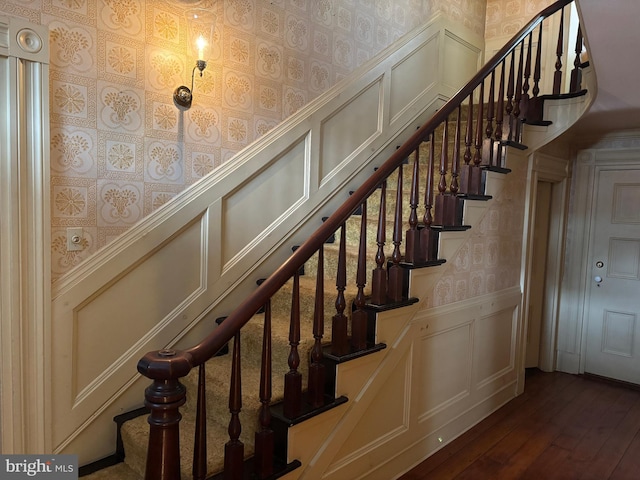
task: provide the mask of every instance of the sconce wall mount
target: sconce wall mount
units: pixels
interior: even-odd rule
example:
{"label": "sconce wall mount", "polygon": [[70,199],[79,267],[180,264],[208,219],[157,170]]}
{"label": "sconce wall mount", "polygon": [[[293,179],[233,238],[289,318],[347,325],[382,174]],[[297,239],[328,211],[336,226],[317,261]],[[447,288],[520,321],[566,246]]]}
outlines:
{"label": "sconce wall mount", "polygon": [[206,61],[202,60],[197,60],[192,72],[192,77],[191,88],[183,85],[176,88],[173,93],[173,98],[174,102],[179,108],[187,110],[191,107],[193,98],[194,79],[196,70],[198,70],[202,78],[203,72],[207,65]]}

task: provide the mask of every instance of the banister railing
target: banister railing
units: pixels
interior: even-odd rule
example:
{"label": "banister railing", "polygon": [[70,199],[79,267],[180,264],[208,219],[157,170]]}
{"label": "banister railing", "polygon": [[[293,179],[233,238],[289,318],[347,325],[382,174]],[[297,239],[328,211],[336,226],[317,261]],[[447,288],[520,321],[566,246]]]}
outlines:
{"label": "banister railing", "polygon": [[[570,0],[560,0],[539,13],[462,88],[402,145],[271,275],[209,335],[195,346],[182,350],[162,350],[148,353],[138,363],[139,372],[153,381],[146,393],[146,404],[151,410],[146,479],[165,480],[180,478],[179,430],[180,408],[185,403],[185,391],[178,379],[187,375],[191,369],[202,366],[229,342],[234,340],[232,381],[229,402],[231,417],[227,447],[229,457],[225,462],[225,478],[237,478],[242,467],[239,415],[241,407],[240,330],[259,311],[264,310],[265,317],[260,390],[260,431],[256,433],[256,472],[260,479],[272,474],[273,464],[268,458],[273,450],[273,434],[269,430],[271,391],[271,298],[293,278],[290,336],[289,372],[285,375],[284,408],[286,417],[295,417],[301,411],[302,393],[301,356],[308,352],[300,352],[299,271],[313,255],[318,254],[315,309],[308,391],[311,404],[317,408],[321,404],[325,378],[323,370],[321,345],[324,334],[324,243],[339,231],[336,313],[333,320],[334,355],[339,355],[366,348],[366,252],[375,257],[368,302],[378,306],[401,302],[406,295],[401,263],[411,263],[415,268],[436,261],[437,229],[462,227],[458,208],[463,197],[482,197],[482,170],[488,168],[504,169],[504,145],[520,144],[522,123],[541,117],[540,87],[542,59],[542,22],[559,11],[562,16]],[[360,238],[355,247],[359,252],[353,313],[344,296],[347,285],[345,262],[346,222],[356,211],[361,212]],[[376,246],[366,244],[367,205],[376,204],[367,200],[380,193]],[[559,38],[555,40],[553,82],[555,95],[562,82],[563,23],[561,19]],[[206,477],[206,449],[200,444],[193,450],[200,453],[194,459],[193,476],[198,479]],[[580,62],[574,62],[570,88],[576,93],[580,88]],[[413,159],[412,168],[407,170],[411,186],[403,193],[403,162]],[[422,147],[428,143],[426,169],[420,168]],[[198,429],[205,429],[204,411],[198,406]],[[347,338],[347,323],[349,316],[352,320],[352,339]],[[198,393],[198,405],[204,405],[204,387]],[[386,199],[389,188],[395,188],[395,199]],[[424,216],[418,213],[420,199],[424,199]],[[403,230],[406,226],[405,252],[402,256]],[[532,52],[534,32],[537,36],[536,52]],[[411,211],[404,220],[403,204]],[[386,181],[395,173],[395,184]],[[199,430],[198,437],[204,439],[206,434]],[[387,212],[390,216],[392,227],[388,227]]]}

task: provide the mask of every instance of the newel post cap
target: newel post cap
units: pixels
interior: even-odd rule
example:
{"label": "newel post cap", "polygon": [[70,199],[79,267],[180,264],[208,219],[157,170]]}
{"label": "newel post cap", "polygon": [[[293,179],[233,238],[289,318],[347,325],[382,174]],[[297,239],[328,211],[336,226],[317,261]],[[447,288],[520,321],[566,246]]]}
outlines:
{"label": "newel post cap", "polygon": [[164,349],[162,350],[149,352],[140,359],[137,366],[139,373],[152,380],[167,380],[180,378],[186,376],[192,368],[191,355],[179,350]]}

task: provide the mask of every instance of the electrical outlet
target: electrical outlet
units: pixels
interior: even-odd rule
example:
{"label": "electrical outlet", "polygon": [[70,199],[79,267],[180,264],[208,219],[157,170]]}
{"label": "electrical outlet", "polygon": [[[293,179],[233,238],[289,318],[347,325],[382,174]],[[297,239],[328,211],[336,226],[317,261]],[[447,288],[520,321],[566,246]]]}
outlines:
{"label": "electrical outlet", "polygon": [[79,251],[83,249],[83,231],[82,227],[73,227],[71,228],[67,228],[67,251]]}

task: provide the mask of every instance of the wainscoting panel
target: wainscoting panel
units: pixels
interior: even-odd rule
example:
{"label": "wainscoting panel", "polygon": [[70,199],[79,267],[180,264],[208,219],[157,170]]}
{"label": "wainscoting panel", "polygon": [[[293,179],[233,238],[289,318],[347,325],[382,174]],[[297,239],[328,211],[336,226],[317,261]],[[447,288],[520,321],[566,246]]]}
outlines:
{"label": "wainscoting panel", "polygon": [[[228,270],[236,257],[246,255],[248,250],[264,236],[274,229],[278,220],[307,199],[309,194],[309,151],[308,147],[309,133],[299,139],[277,157],[269,161],[257,172],[248,178],[222,199],[222,219],[221,230],[223,234],[221,253],[224,270]],[[270,208],[259,208],[266,204]]]}
{"label": "wainscoting panel", "polygon": [[343,418],[336,421],[335,429],[315,458],[302,462],[309,467],[289,478],[304,478],[313,471],[313,479],[321,472],[324,479],[387,479],[410,463],[402,457],[418,454],[422,457],[433,452],[516,395],[515,353],[517,340],[516,331],[522,294],[517,286],[444,306],[420,309],[403,329],[394,330],[393,336],[379,339],[388,343],[388,349],[353,362],[348,371],[340,371],[341,382],[338,393],[348,395]]}
{"label": "wainscoting panel", "polygon": [[[430,38],[419,48],[406,58],[392,67],[391,76],[390,114],[392,123],[407,109],[411,106],[413,102],[435,85],[438,71],[434,66],[439,62],[439,43],[440,35],[435,35]],[[397,88],[400,84],[403,88]]]}
{"label": "wainscoting panel", "polygon": [[333,115],[322,122],[320,129],[321,140],[320,157],[320,175],[321,183],[324,183],[325,178],[335,173],[336,169],[344,162],[348,162],[352,157],[367,147],[381,133],[382,123],[382,78],[378,78],[375,82],[364,89],[347,104]]}
{"label": "wainscoting panel", "polygon": [[[131,340],[145,338],[151,330],[164,323],[181,304],[189,301],[206,290],[206,267],[203,245],[203,222],[195,222],[164,246],[94,297],[90,298],[75,311],[73,348],[76,370],[73,375],[75,403],[79,402],[87,394],[86,389],[100,381],[104,373],[118,358],[123,356],[133,345],[128,343],[111,341],[113,332],[129,331]],[[138,298],[135,287],[143,283],[153,290],[154,294]],[[179,253],[186,249],[193,253],[189,256],[180,257]],[[170,276],[173,282],[165,281]],[[178,263],[175,258],[182,258]],[[131,323],[131,318],[138,320]]]}

